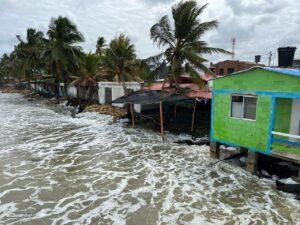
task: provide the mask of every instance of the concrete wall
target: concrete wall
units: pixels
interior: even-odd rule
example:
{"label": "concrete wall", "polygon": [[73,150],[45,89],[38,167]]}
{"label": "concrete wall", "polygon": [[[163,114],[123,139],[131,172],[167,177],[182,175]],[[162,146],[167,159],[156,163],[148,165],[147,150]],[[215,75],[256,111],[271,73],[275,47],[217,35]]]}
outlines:
{"label": "concrete wall", "polygon": [[77,88],[76,87],[72,85],[68,85],[67,89],[68,93],[68,96],[72,98],[77,98]]}
{"label": "concrete wall", "polygon": [[[100,104],[107,104],[105,96],[105,88],[112,88],[112,100],[114,100],[123,96],[124,96],[124,92],[123,88],[121,84],[117,82],[99,82],[98,84],[99,88],[99,92],[98,90],[99,96],[99,100]],[[130,89],[134,91],[137,91],[142,89],[142,87],[141,83],[135,82],[126,82],[126,85],[127,89]],[[135,106],[134,104],[134,109],[136,112],[140,113],[142,109],[141,105],[137,104]],[[120,107],[124,107],[124,105],[122,104],[113,104],[113,106]]]}
{"label": "concrete wall", "polygon": [[[300,133],[300,115],[300,99],[294,99],[293,101],[292,108],[290,124],[290,128],[289,132],[290,134],[299,135]],[[293,139],[292,139],[292,141],[298,141]]]}

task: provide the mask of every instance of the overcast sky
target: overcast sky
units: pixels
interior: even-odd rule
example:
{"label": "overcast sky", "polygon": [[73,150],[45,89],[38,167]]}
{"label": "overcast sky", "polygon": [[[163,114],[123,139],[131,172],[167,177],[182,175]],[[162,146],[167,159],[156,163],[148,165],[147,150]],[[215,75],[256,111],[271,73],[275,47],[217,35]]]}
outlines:
{"label": "overcast sky", "polygon": [[[157,46],[153,44],[149,37],[149,28],[162,16],[170,13],[171,6],[178,1],[170,0],[0,0],[0,55],[11,51],[17,42],[16,33],[24,36],[28,27],[33,27],[46,33],[51,17],[66,16],[77,24],[79,30],[84,34],[85,40],[82,46],[85,51],[94,51],[97,38],[102,35],[108,40],[123,32],[129,36],[136,46],[137,53],[140,58],[145,58],[159,52]],[[204,38],[212,47],[220,47],[231,51],[231,40],[233,36],[237,39],[236,53],[236,59],[253,61],[256,54],[261,54],[263,62],[267,61],[267,55],[269,51],[276,52],[277,47],[286,45],[300,47],[299,43],[300,35],[300,0],[294,0],[198,0],[199,4],[209,3],[208,8],[202,17],[203,21],[217,19],[220,24],[218,30],[208,33]],[[219,55],[206,57],[212,61],[225,60],[229,56]],[[274,59],[275,65],[278,61]],[[300,59],[300,54],[296,54]]]}

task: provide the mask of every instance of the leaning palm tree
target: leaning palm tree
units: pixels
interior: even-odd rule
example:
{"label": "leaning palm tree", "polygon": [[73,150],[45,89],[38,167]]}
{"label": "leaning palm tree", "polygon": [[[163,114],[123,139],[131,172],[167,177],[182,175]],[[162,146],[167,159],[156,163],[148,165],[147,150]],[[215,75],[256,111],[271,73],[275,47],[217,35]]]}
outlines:
{"label": "leaning palm tree", "polygon": [[27,34],[26,39],[24,42],[22,39],[18,34],[17,37],[20,42],[15,48],[15,50],[17,54],[18,60],[23,64],[24,72],[26,78],[29,83],[32,78],[36,78],[36,76],[41,75],[42,65],[41,56],[43,49],[43,33],[35,30],[36,29],[30,28],[28,29],[27,30]]}
{"label": "leaning palm tree", "polygon": [[212,72],[204,65],[209,61],[204,58],[205,55],[216,53],[221,53],[230,54],[229,52],[219,48],[209,47],[207,43],[201,39],[206,32],[217,28],[218,22],[215,20],[207,22],[201,22],[199,17],[207,6],[207,4],[200,7],[197,5],[196,1],[182,1],[172,7],[173,24],[171,24],[167,15],[162,17],[159,22],[152,26],[150,31],[152,40],[160,47],[165,49],[163,52],[146,60],[159,66],[153,71],[152,75],[156,75],[167,63],[168,71],[165,81],[169,82],[171,87],[174,83],[177,88],[179,88],[179,76],[184,73],[189,73],[192,78],[201,85],[203,85],[202,79],[198,76],[200,70],[212,74]]}
{"label": "leaning palm tree", "polygon": [[71,81],[69,74],[73,71],[79,68],[78,59],[82,57],[83,54],[80,47],[75,44],[77,44],[84,41],[84,37],[77,29],[76,25],[71,22],[68,18],[59,16],[58,18],[52,18],[49,27],[47,34],[49,38],[45,40],[46,44],[46,50],[44,56],[48,63],[49,69],[51,73],[55,75],[55,80],[58,87],[60,82],[67,83]]}
{"label": "leaning palm tree", "polygon": [[96,48],[96,54],[101,55],[102,55],[102,54],[104,51],[104,47],[106,46],[105,42],[106,42],[104,38],[105,37],[99,37],[97,41]]}
{"label": "leaning palm tree", "polygon": [[121,34],[110,42],[110,44],[106,50],[103,60],[102,70],[101,71],[103,75],[108,75],[115,81],[121,83],[124,91],[124,95],[127,97],[128,93],[125,82],[128,81],[139,81],[141,80],[138,75],[138,73],[135,62],[136,57],[134,45],[130,43],[130,39],[123,34]]}
{"label": "leaning palm tree", "polygon": [[86,94],[85,94],[88,99],[91,99],[93,94],[98,90],[95,87],[100,79],[102,80],[106,78],[101,75],[101,74],[99,70],[100,68],[101,57],[99,55],[90,53],[84,56],[83,60],[80,64],[80,68],[76,75],[70,76],[73,80],[71,84],[74,85],[81,85],[87,87],[88,87]]}

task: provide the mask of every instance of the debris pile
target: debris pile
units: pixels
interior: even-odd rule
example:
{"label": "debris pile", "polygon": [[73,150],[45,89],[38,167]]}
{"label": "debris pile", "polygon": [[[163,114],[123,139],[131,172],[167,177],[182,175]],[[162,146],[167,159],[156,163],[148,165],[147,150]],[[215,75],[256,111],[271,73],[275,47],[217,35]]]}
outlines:
{"label": "debris pile", "polygon": [[0,91],[3,93],[16,93],[23,94],[25,95],[30,94],[31,91],[27,89],[20,89],[13,87],[3,87],[5,88],[1,88]]}
{"label": "debris pile", "polygon": [[124,108],[115,107],[111,105],[105,104],[106,105],[95,104],[93,105],[88,106],[85,108],[85,112],[96,112],[101,114],[110,115],[114,117],[114,121],[115,120],[121,119],[127,117],[127,110]]}

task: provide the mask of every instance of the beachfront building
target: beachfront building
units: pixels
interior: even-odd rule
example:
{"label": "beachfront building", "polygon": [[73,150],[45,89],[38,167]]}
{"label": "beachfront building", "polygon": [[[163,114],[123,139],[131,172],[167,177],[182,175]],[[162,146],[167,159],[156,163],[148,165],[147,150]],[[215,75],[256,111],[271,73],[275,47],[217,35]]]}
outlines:
{"label": "beachfront building", "polygon": [[[257,64],[259,63],[260,59],[256,61],[258,62],[252,62],[236,60],[229,60],[221,61],[215,64],[211,63],[210,66],[211,71],[213,71],[216,76],[224,76],[241,71],[249,69],[256,66],[265,66],[262,64]],[[257,55],[256,59],[258,57]]]}
{"label": "beachfront building", "polygon": [[219,158],[219,144],[225,144],[248,149],[248,170],[255,173],[257,157],[260,153],[290,160],[300,164],[300,70],[296,69],[263,67],[255,67],[250,69],[219,78],[213,80],[212,114],[211,119],[211,149],[212,157]]}
{"label": "beachfront building", "polygon": [[[99,103],[102,104],[109,104],[113,101],[123,96],[124,96],[124,90],[122,84],[119,82],[99,82],[98,85]],[[143,86],[143,83],[135,82],[126,82],[125,84],[127,89],[129,93],[141,90]],[[134,105],[134,110],[137,112],[141,112],[141,105]],[[113,106],[119,107],[123,107],[125,105],[123,104],[117,104],[113,103]]]}

